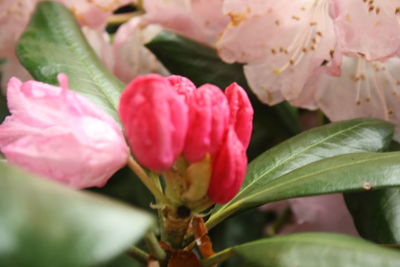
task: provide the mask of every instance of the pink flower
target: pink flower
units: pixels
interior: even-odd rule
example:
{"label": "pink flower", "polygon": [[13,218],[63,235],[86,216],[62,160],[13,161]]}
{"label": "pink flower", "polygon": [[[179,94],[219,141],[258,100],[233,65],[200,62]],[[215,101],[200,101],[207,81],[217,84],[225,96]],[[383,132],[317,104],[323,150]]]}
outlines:
{"label": "pink flower", "polygon": [[[8,57],[14,53],[15,45],[21,34],[28,23],[37,3],[42,2],[39,0],[2,0],[0,3],[0,30],[2,34],[0,36],[0,58]],[[99,29],[105,26],[107,17],[111,15],[113,11],[119,7],[132,2],[132,0],[95,0],[91,1],[73,0],[57,0],[64,4],[74,14],[81,25]]]}
{"label": "pink flower", "polygon": [[[222,203],[230,200],[238,191],[242,183],[247,165],[246,149],[250,138],[252,127],[253,110],[247,96],[242,88],[235,83],[226,89],[226,96],[218,87],[208,84],[197,88],[188,79],[178,76],[172,76],[165,78],[158,75],[147,75],[135,79],[126,89],[123,93],[120,102],[119,113],[134,155],[141,164],[154,171],[167,173],[166,177],[177,176],[176,171],[188,179],[188,184],[194,184],[193,177],[204,177],[193,173],[194,170],[209,170],[212,165],[210,186],[208,190],[208,197],[215,202]],[[179,157],[185,160],[185,164],[173,167]],[[185,191],[175,195],[185,195]],[[198,192],[192,188],[189,192]],[[207,184],[209,179],[204,179]]]}
{"label": "pink flower", "polygon": [[336,34],[339,43],[343,51],[346,55],[361,56],[368,60],[378,60],[387,58],[393,56],[400,47],[400,25],[398,15],[399,2],[391,0],[369,1],[360,1],[334,0],[335,10],[333,15]]}
{"label": "pink flower", "polygon": [[304,85],[325,59],[329,60],[335,45],[333,22],[329,15],[330,9],[328,1],[300,0],[265,1],[251,0],[246,1],[230,0],[224,0],[224,13],[230,16],[231,22],[224,31],[217,44],[219,55],[227,62],[238,62],[245,63],[245,74],[251,88],[264,103],[275,104],[285,99],[291,100],[299,97],[302,93]]}
{"label": "pink flower", "polygon": [[228,22],[228,18],[222,14],[222,4],[223,0],[172,0],[167,1],[151,0],[144,0],[143,3],[146,13],[144,16],[144,21],[148,24],[158,24],[167,29],[174,31],[187,37],[213,46],[218,36]]}
{"label": "pink flower", "polygon": [[392,122],[396,125],[395,139],[400,141],[400,109],[398,108],[400,101],[400,82],[398,77],[400,76],[400,59],[397,57],[390,58],[383,62],[377,61],[368,61],[362,58],[348,57],[344,57],[341,67],[341,75],[335,76],[326,73],[322,73],[314,78],[314,85],[317,89],[314,96],[315,100],[322,111],[333,121],[342,120],[360,117],[369,117],[378,118]]}
{"label": "pink flower", "polygon": [[161,31],[160,26],[152,25],[145,26],[142,22],[142,18],[136,17],[120,26],[115,35],[112,47],[112,51],[115,63],[113,71],[115,75],[123,81],[127,83],[137,76],[150,73],[158,73],[167,76],[168,72],[165,68],[145,46],[143,45],[150,40]]}
{"label": "pink flower", "polygon": [[7,95],[9,109],[11,113],[0,126],[0,149],[11,163],[18,165],[30,171],[60,182],[74,188],[84,188],[94,186],[103,186],[114,173],[126,164],[129,154],[129,150],[117,123],[110,117],[85,98],[67,89],[67,76],[60,74],[58,77],[61,87],[54,86],[34,81],[22,82],[16,78],[9,80]]}

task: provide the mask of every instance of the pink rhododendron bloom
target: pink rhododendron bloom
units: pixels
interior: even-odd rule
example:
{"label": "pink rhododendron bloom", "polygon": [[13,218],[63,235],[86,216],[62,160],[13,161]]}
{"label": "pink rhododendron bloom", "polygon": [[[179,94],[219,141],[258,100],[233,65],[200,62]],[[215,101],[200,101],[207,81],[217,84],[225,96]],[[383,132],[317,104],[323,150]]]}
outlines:
{"label": "pink rhododendron bloom", "polygon": [[14,54],[15,45],[19,37],[22,33],[29,20],[31,13],[32,13],[37,1],[33,0],[25,1],[27,0],[2,0],[0,3],[0,58],[4,58]]}
{"label": "pink rhododendron bloom", "polygon": [[123,81],[127,83],[137,76],[149,73],[157,73],[165,75],[169,74],[165,68],[145,46],[143,45],[148,42],[160,32],[161,28],[155,25],[150,25],[146,26],[142,24],[142,18],[136,17],[120,26],[115,35],[113,45],[112,44],[113,55],[115,63],[113,71],[115,75]]}
{"label": "pink rhododendron bloom", "polygon": [[329,1],[301,0],[265,1],[251,0],[247,1],[227,0],[224,3],[224,13],[231,17],[231,23],[224,31],[217,44],[219,54],[224,61],[246,63],[244,71],[250,86],[262,102],[270,104],[275,104],[285,99],[291,100],[299,97],[302,93],[305,83],[325,60],[329,60],[335,47],[335,40],[333,24],[330,14]]}
{"label": "pink rhododendron bloom", "polygon": [[[250,138],[252,128],[253,110],[243,89],[236,84],[229,86],[224,95],[218,87],[208,84],[197,88],[188,79],[178,76],[163,77],[155,74],[138,77],[128,85],[121,97],[119,111],[122,122],[133,153],[139,162],[146,167],[157,172],[167,172],[167,176],[171,176],[167,171],[175,172],[174,164],[179,158],[184,159],[186,163],[180,167],[187,165],[187,176],[190,183],[198,183],[191,180],[199,177],[203,177],[208,186],[209,181],[204,176],[211,177],[208,193],[208,198],[217,203],[223,203],[229,201],[238,191],[242,183],[247,165],[246,149]],[[190,189],[186,194],[200,198],[196,192]],[[207,173],[196,174],[194,170],[202,170]]]}
{"label": "pink rhododendron bloom", "polygon": [[399,124],[400,118],[400,110],[398,107],[400,103],[400,59],[396,57],[387,60],[383,62],[375,61],[368,61],[362,58],[344,57],[340,76],[335,76],[324,74],[315,77],[315,87],[318,88],[315,95],[316,102],[323,112],[333,121],[362,117],[371,117],[383,119],[392,122],[397,125],[395,136],[396,140],[400,140],[400,128]]}
{"label": "pink rhododendron bloom", "polygon": [[163,28],[174,31],[187,37],[208,44],[213,45],[220,33],[228,23],[228,18],[222,14],[222,6],[223,0],[148,0],[144,0],[143,3],[146,13],[143,19],[149,24],[160,24]]}
{"label": "pink rhododendron bloom", "polygon": [[68,89],[66,76],[60,73],[59,77],[60,87],[34,81],[22,82],[15,77],[9,81],[7,93],[8,106],[11,113],[0,126],[0,149],[9,162],[20,166],[30,171],[60,182],[74,188],[83,188],[95,186],[103,186],[113,174],[127,163],[129,151],[119,127],[112,118],[85,98]]}
{"label": "pink rhododendron bloom", "polygon": [[398,16],[399,12],[400,2],[396,0],[362,1],[334,0],[335,4],[335,15],[334,20],[335,28],[338,40],[343,50],[347,55],[351,54],[356,56],[360,55],[369,60],[373,60],[384,59],[394,55],[400,46],[400,25]]}
{"label": "pink rhododendron bloom", "polygon": [[[1,33],[0,38],[0,58],[9,56],[14,54],[15,45],[21,34],[28,23],[37,3],[41,2],[43,0],[2,0],[0,3],[0,29]],[[117,8],[132,2],[132,0],[57,0],[64,4],[75,16],[77,18],[81,25],[99,29],[105,26],[106,20],[112,13]]]}

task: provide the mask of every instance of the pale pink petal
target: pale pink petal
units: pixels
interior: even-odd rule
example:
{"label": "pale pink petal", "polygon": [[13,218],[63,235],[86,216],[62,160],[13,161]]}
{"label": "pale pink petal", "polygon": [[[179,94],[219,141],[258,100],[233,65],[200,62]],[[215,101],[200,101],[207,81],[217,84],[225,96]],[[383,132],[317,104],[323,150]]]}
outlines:
{"label": "pale pink petal", "polygon": [[118,30],[115,36],[113,46],[113,54],[115,59],[114,74],[123,81],[127,83],[136,77],[140,75],[151,73],[156,73],[164,75],[168,75],[168,72],[165,68],[149,50],[143,45],[151,40],[154,36],[158,34],[161,28],[155,25],[151,25],[147,26],[141,25],[141,18],[137,17],[122,25]]}
{"label": "pale pink petal", "polygon": [[57,0],[67,6],[75,16],[82,25],[88,26],[92,28],[99,28],[104,27],[106,23],[107,17],[111,15],[113,11],[120,7],[133,2],[137,2],[134,0]]}
{"label": "pale pink petal", "polygon": [[375,60],[387,58],[395,54],[400,45],[400,25],[397,10],[400,5],[398,0],[362,1],[335,0],[337,7],[337,13],[334,19],[337,37],[345,53],[353,55],[362,55],[369,60]]}
{"label": "pale pink petal", "polygon": [[63,88],[33,81],[23,83],[16,78],[12,78],[9,83],[7,95],[8,104],[12,115],[7,117],[0,127],[0,148],[9,162],[20,166],[30,171],[63,183],[75,188],[82,188],[94,186],[103,186],[112,175],[128,161],[129,151],[119,127],[113,119],[85,98],[67,89],[67,78],[62,75],[58,75]]}
{"label": "pale pink petal", "polygon": [[[350,119],[360,117],[372,117],[386,120],[398,125],[400,121],[400,110],[398,107],[400,104],[400,74],[400,59],[396,57],[388,59],[384,62],[372,61],[367,61],[361,57],[355,58],[345,57],[343,61],[342,70],[342,74],[338,77],[324,74],[319,77],[318,86],[319,90],[316,95],[316,101],[323,112],[333,121]],[[399,132],[396,130],[396,139],[399,140]]]}
{"label": "pale pink petal", "polygon": [[214,1],[203,0],[144,0],[144,7],[146,11],[144,18],[147,23],[159,24],[163,27],[169,30],[174,31],[187,37],[208,44],[213,45],[220,33],[228,22],[227,18],[222,13],[222,0],[212,0]]}
{"label": "pale pink petal", "polygon": [[19,37],[22,33],[29,20],[30,16],[33,11],[37,1],[35,0],[2,0],[0,3],[0,58],[7,57],[15,56],[15,45]]}
{"label": "pale pink petal", "polygon": [[112,47],[110,41],[109,35],[105,31],[97,29],[90,28],[84,25],[81,29],[86,39],[99,58],[108,69],[112,71],[114,67],[114,59],[112,51]]}
{"label": "pale pink petal", "polygon": [[335,39],[332,21],[329,15],[330,7],[328,1],[314,1],[310,0],[292,1],[288,0],[280,1],[263,1],[251,0],[249,1],[229,1],[224,10],[231,18],[231,23],[225,30],[217,45],[219,54],[224,61],[246,63],[245,70],[246,77],[252,90],[256,93],[260,100],[269,104],[275,104],[285,99],[292,100],[298,98],[302,91],[305,84],[312,74],[324,61],[331,59],[335,45]]}
{"label": "pale pink petal", "polygon": [[290,204],[295,219],[294,223],[285,225],[280,234],[287,234],[291,233],[315,231],[322,232],[335,232],[358,236],[358,234],[353,222],[352,218],[346,206],[342,194],[334,194],[332,195],[328,195],[291,199],[287,200]]}

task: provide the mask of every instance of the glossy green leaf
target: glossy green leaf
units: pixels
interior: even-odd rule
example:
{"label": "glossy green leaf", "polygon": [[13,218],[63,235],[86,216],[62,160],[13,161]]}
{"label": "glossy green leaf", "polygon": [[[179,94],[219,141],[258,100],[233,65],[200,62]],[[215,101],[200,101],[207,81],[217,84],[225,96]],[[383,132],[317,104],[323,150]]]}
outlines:
{"label": "glossy green leaf", "polygon": [[69,77],[70,88],[87,97],[110,114],[117,119],[116,110],[118,103],[120,94],[123,89],[123,84],[118,80],[104,67],[91,48],[85,39],[74,17],[64,6],[59,3],[53,2],[40,2],[37,7],[26,30],[22,35],[17,45],[17,53],[21,62],[33,76],[37,80],[53,84],[57,84],[56,75],[59,73],[66,73]]}
{"label": "glossy green leaf", "polygon": [[213,215],[208,222],[209,227],[211,227],[234,212],[274,201],[306,196],[328,194],[332,193],[356,191],[368,190],[389,187],[400,186],[400,152],[390,152],[386,153],[358,153],[342,155],[318,161],[295,170],[272,181],[256,192],[254,191],[229,205],[224,206]]}
{"label": "glossy green leaf", "polygon": [[89,192],[80,192],[24,172],[1,161],[0,167],[0,266],[58,267],[83,266],[93,266],[111,260],[141,238],[147,231],[152,224],[153,218],[146,213],[107,198]]}
{"label": "glossy green leaf", "polygon": [[[239,193],[229,202],[223,206],[220,206],[214,211],[208,226],[212,227],[235,211],[247,207],[263,204],[265,202],[259,201],[255,204],[250,205],[248,200],[250,196],[256,195],[266,190],[270,187],[270,183],[279,178],[283,175],[308,164],[326,158],[348,153],[361,152],[372,152],[384,150],[390,143],[393,133],[393,129],[392,125],[383,121],[374,119],[357,119],[353,120],[334,123],[307,131],[292,138],[269,150],[258,157],[249,164],[245,180]],[[316,187],[310,195],[318,194],[319,188]],[[224,216],[220,217],[223,211]],[[227,215],[226,210],[230,210]],[[340,192],[339,190],[333,191]]]}
{"label": "glossy green leaf", "polygon": [[243,86],[247,85],[241,64],[228,64],[223,62],[218,56],[214,48],[212,48],[171,32],[162,31],[146,45],[168,69],[172,73],[188,77],[197,85],[201,85],[207,83],[212,83],[222,88],[222,89],[229,85],[234,81]]}
{"label": "glossy green leaf", "polygon": [[229,257],[233,256],[243,258],[246,262],[245,267],[305,267],[378,267],[397,267],[400,263],[400,253],[395,250],[378,246],[372,243],[360,239],[345,235],[318,233],[304,233],[264,239],[230,248],[218,253],[202,262],[202,266],[213,266],[213,264],[218,263]]}
{"label": "glossy green leaf", "polygon": [[400,188],[391,188],[367,192],[360,192],[345,194],[345,198],[347,206],[353,217],[355,224],[360,235],[367,239],[380,243],[400,244]]}

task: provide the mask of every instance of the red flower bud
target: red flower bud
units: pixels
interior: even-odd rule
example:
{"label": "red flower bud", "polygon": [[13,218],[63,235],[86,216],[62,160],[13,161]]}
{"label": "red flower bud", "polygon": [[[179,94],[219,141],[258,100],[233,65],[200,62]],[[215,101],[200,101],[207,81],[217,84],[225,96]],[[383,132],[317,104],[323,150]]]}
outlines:
{"label": "red flower bud", "polygon": [[137,160],[144,166],[150,169],[160,172],[169,169],[181,153],[183,148],[188,124],[188,108],[183,96],[179,94],[167,79],[158,75],[151,74],[137,78],[127,86],[121,97],[119,109],[119,113],[129,142],[133,153]]}
{"label": "red flower bud", "polygon": [[234,197],[239,190],[244,179],[247,166],[247,158],[245,149],[242,143],[238,138],[237,135],[232,127],[230,127],[227,133],[223,144],[216,156],[213,162],[212,175],[208,191],[209,198],[216,203],[226,203]]}
{"label": "red flower bud", "polygon": [[225,96],[219,88],[210,84],[206,84],[197,89],[192,96],[188,99],[189,111],[189,127],[184,149],[184,155],[186,160],[191,163],[202,160],[207,153],[214,155],[220,145],[221,144],[227,128],[229,120],[229,107]]}
{"label": "red flower bud", "polygon": [[239,139],[242,143],[246,150],[250,141],[252,129],[252,125],[253,115],[254,112],[252,106],[248,97],[244,89],[237,84],[233,83],[226,88],[225,92],[230,108],[230,122],[236,132]]}
{"label": "red flower bud", "polygon": [[196,86],[188,79],[184,77],[176,75],[172,75],[168,77],[166,77],[166,78],[176,91],[179,94],[185,96],[186,101],[188,97],[192,94],[193,94],[196,89]]}

